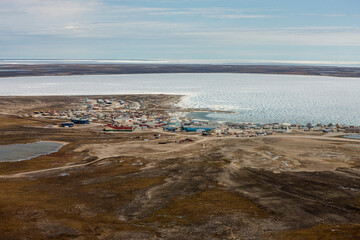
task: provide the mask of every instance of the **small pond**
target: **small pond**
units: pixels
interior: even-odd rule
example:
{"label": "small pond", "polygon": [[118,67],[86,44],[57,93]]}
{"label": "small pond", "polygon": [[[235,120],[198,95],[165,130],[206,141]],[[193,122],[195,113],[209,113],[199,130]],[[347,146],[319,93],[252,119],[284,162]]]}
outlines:
{"label": "small pond", "polygon": [[28,160],[42,155],[45,155],[59,151],[60,148],[66,144],[64,143],[55,142],[47,141],[40,141],[38,142],[22,144],[0,145],[0,162],[8,162]]}

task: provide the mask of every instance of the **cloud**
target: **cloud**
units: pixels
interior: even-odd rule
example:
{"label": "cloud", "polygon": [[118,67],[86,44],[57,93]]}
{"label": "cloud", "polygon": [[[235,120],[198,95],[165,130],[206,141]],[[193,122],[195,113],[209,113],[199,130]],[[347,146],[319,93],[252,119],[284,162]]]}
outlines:
{"label": "cloud", "polygon": [[[136,6],[131,6],[131,1],[127,1],[128,5],[123,5],[125,1],[111,1],[93,0],[0,0],[0,50],[16,44],[30,47],[37,45],[36,40],[44,42],[54,46],[61,44],[68,45],[71,53],[70,45],[76,43],[84,47],[84,51],[107,51],[112,52],[112,48],[147,48],[154,52],[165,46],[175,53],[181,49],[186,49],[190,51],[209,51],[221,55],[224,49],[256,48],[258,46],[276,47],[283,46],[324,46],[347,47],[360,46],[360,29],[355,27],[330,27],[339,23],[327,19],[326,24],[331,26],[301,26],[304,16],[296,13],[288,24],[288,13],[272,9],[215,7],[198,8],[177,7],[150,7],[142,2],[137,2]],[[319,15],[335,18],[344,15],[328,13]],[[97,46],[97,50],[89,49],[84,46]],[[292,24],[299,27],[278,27],[281,26],[291,26]],[[101,45],[104,41],[110,46]],[[267,53],[257,53],[262,56]],[[31,39],[27,43],[25,39]]]}
{"label": "cloud", "polygon": [[276,16],[266,15],[252,15],[236,14],[221,14],[217,15],[214,15],[209,17],[225,19],[248,19],[265,18],[271,18]]}
{"label": "cloud", "polygon": [[320,14],[318,13],[303,13],[299,15],[304,16],[310,16],[325,17],[345,17],[349,16],[347,14],[335,13]]}
{"label": "cloud", "polygon": [[[268,15],[258,14],[259,9],[242,9],[241,11],[236,9],[215,7],[211,8],[181,8],[177,9],[171,8],[127,6],[118,4],[114,5],[109,5],[99,0],[54,0],[50,1],[44,0],[11,0],[13,1],[0,0],[0,8],[2,12],[8,13],[0,15],[0,31],[5,32],[9,35],[19,36],[26,35],[37,35],[60,36],[71,38],[110,38],[121,37],[132,38],[157,39],[164,36],[171,37],[182,37],[179,33],[197,31],[209,28],[209,24],[204,18],[212,19],[216,18],[221,19],[255,19],[273,17]],[[182,16],[191,16],[191,21],[172,21],[165,17]]]}
{"label": "cloud", "polygon": [[243,28],[220,29],[208,31],[191,32],[183,33],[189,37],[195,38],[200,40],[205,39],[213,44],[217,44],[237,46],[244,45],[258,45],[267,46],[265,45],[282,46],[294,45],[301,46],[360,46],[360,28],[340,27],[318,27],[314,26],[312,27],[290,28],[274,28],[270,29],[262,28]]}
{"label": "cloud", "polygon": [[54,0],[50,1],[40,0],[14,0],[8,1],[4,0],[0,0],[0,9],[8,14],[0,14],[0,31],[6,31],[10,34],[39,34],[47,32],[49,35],[56,34],[64,29],[64,25],[70,25],[70,23],[81,21],[85,19],[90,19],[89,16],[96,11],[97,1],[93,0],[78,0],[74,1],[64,0]]}
{"label": "cloud", "polygon": [[278,17],[274,15],[255,14],[252,12],[258,12],[263,9],[243,9],[239,10],[230,8],[222,8],[216,7],[218,8],[199,8],[169,9],[160,11],[156,11],[149,13],[150,15],[171,16],[200,16],[206,18],[215,18],[226,19],[247,18],[267,18]]}
{"label": "cloud", "polygon": [[2,11],[15,12],[21,13],[32,16],[36,15],[40,17],[46,16],[47,17],[53,17],[74,16],[75,14],[79,14],[91,11],[96,9],[96,7],[99,3],[95,0],[87,0],[89,1],[81,0],[70,1],[68,0],[54,0],[50,1],[42,0],[14,0],[8,1],[4,0],[0,0],[0,6]]}

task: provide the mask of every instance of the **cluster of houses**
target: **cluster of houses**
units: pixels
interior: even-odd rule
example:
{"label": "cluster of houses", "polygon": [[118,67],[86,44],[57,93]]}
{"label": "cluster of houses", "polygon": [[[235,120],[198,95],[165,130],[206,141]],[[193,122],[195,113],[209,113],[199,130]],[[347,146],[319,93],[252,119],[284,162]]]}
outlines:
{"label": "cluster of houses", "polygon": [[354,126],[349,126],[338,124],[335,125],[331,123],[327,125],[321,124],[311,125],[313,124],[309,123],[305,125],[300,124],[280,123],[264,124],[242,123],[228,123],[228,126],[238,129],[250,129],[266,131],[271,130],[274,132],[283,133],[295,131],[307,131],[314,132],[318,131],[323,132],[346,132],[350,130],[348,129],[359,129],[358,127]]}
{"label": "cluster of houses", "polygon": [[220,123],[183,117],[171,118],[167,113],[149,112],[146,108],[146,106],[142,100],[133,101],[117,99],[92,99],[84,98],[74,109],[57,111],[54,110],[34,112],[29,116],[38,117],[46,117],[60,119],[67,121],[60,124],[61,127],[72,127],[76,124],[88,124],[97,122],[105,125],[104,131],[125,131],[130,132],[136,129],[159,128],[165,131],[176,132],[192,132],[204,135],[214,135],[218,136],[225,135],[235,135],[239,137],[252,137],[277,133],[286,133],[304,131],[317,132],[332,132],[359,133],[359,127],[353,126],[345,126],[338,124],[330,124],[326,125],[320,124],[313,125],[309,123],[305,125],[285,123],[260,124],[246,123]]}
{"label": "cluster of houses", "polygon": [[221,124],[208,122],[208,121],[192,119],[187,119],[184,121],[180,122],[169,122],[164,128],[164,130],[171,131],[178,131],[195,132],[200,133],[204,135],[235,135],[241,137],[252,137],[272,134],[275,133],[308,132],[322,132],[327,133],[332,132],[359,133],[360,128],[355,126],[346,126],[338,124],[335,125],[331,124],[326,125],[320,124],[313,125],[309,123],[305,125],[298,124],[280,123],[264,124],[242,123],[231,123],[229,122]]}
{"label": "cluster of houses", "polygon": [[37,117],[53,118],[68,121],[70,121],[61,125],[66,126],[70,126],[70,123],[77,124],[88,124],[92,122],[107,123],[117,123],[127,125],[135,123],[133,122],[156,121],[160,116],[161,120],[163,117],[156,114],[145,111],[146,107],[142,100],[134,101],[127,101],[115,99],[82,99],[80,104],[72,109],[56,111],[57,110],[41,111],[34,112],[28,116]]}

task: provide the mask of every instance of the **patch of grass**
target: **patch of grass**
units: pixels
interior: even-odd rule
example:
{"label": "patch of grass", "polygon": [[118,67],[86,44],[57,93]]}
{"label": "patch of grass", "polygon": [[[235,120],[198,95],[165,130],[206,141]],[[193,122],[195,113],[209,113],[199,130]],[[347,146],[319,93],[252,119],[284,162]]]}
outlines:
{"label": "patch of grass", "polygon": [[117,206],[128,203],[134,198],[136,192],[142,189],[145,189],[155,185],[158,185],[164,182],[165,177],[159,176],[160,177],[142,178],[130,178],[122,180],[123,179],[116,179],[107,178],[101,179],[97,182],[88,184],[82,187],[84,191],[88,191],[92,195],[99,195],[103,199],[104,203],[108,202],[104,208],[108,208],[114,204]]}
{"label": "patch of grass", "polygon": [[259,151],[271,151],[271,148],[267,146],[260,146],[255,148],[254,149],[254,150]]}
{"label": "patch of grass", "polygon": [[342,224],[334,225],[336,224],[329,225],[321,224],[323,225],[318,225],[310,228],[295,230],[286,231],[278,233],[271,235],[270,239],[283,240],[314,240],[351,240],[360,239],[360,224]]}
{"label": "patch of grass", "polygon": [[47,124],[42,119],[38,119],[24,118],[12,116],[0,116],[0,130],[9,130],[14,128],[18,128],[25,125],[30,126],[42,126]]}
{"label": "patch of grass", "polygon": [[235,193],[229,192],[218,187],[214,187],[200,193],[194,194],[190,196],[180,196],[174,199],[164,208],[158,211],[154,212],[152,216],[144,220],[145,223],[158,223],[164,227],[170,227],[173,225],[187,225],[199,223],[206,221],[209,217],[219,215],[230,213],[243,213],[255,218],[264,218],[270,216],[265,210],[261,209],[250,200]]}
{"label": "patch of grass", "polygon": [[[91,236],[98,236],[106,230],[111,230],[111,232],[122,231],[144,231],[153,233],[150,228],[135,225],[130,222],[123,222],[118,219],[117,212],[123,205],[133,200],[138,191],[163,183],[165,177],[159,176],[145,178],[132,178],[109,176],[96,176],[96,172],[88,171],[83,172],[80,174],[71,173],[71,175],[66,177],[57,177],[45,178],[34,180],[13,180],[0,182],[0,239],[15,239],[24,238],[29,235],[31,239],[48,239],[51,235],[61,234],[51,239],[62,239],[63,234],[72,234],[86,236],[86,239],[92,239]],[[44,229],[41,228],[51,229],[44,236]],[[110,176],[113,172],[109,170]]]}

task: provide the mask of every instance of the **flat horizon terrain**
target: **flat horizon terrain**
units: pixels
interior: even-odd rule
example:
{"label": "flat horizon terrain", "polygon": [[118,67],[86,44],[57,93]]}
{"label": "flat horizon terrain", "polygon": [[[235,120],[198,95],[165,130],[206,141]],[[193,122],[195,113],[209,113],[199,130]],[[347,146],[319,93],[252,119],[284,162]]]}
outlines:
{"label": "flat horizon terrain", "polygon": [[[55,127],[63,121],[25,116],[33,111],[64,110],[85,98],[120,98],[127,100],[143,99],[149,110],[157,112],[185,112],[208,107],[215,109],[227,103],[227,108],[221,110],[235,110],[228,106],[258,103],[260,113],[273,101],[275,107],[288,105],[288,116],[303,109],[295,107],[297,102],[314,107],[305,112],[328,113],[337,111],[326,108],[343,103],[343,92],[347,92],[346,98],[356,102],[358,85],[357,78],[331,78],[324,76],[289,76],[291,68],[283,72],[278,69],[271,72],[278,74],[260,75],[263,80],[259,82],[255,74],[243,74],[243,81],[228,73],[206,74],[197,74],[207,81],[197,86],[190,74],[110,75],[106,75],[115,69],[99,70],[103,76],[95,76],[99,73],[76,65],[70,72],[69,65],[52,72],[55,66],[31,66],[29,72],[21,66],[13,69],[12,76],[28,76],[15,78],[1,78],[0,82],[12,81],[4,91],[30,91],[34,94],[58,92],[57,96],[0,96],[0,141],[2,145],[43,141],[68,143],[57,152],[24,161],[10,162],[0,162],[0,217],[0,239],[166,239],[256,239],[281,240],[296,239],[352,240],[360,237],[360,140],[341,138],[337,135],[318,133],[276,134],[258,138],[209,137],[188,133],[171,133],[160,130],[138,130],[132,133],[104,133],[100,124],[67,129]],[[300,74],[354,76],[354,72],[311,73],[302,69]],[[319,104],[328,92],[327,85],[334,100]],[[137,73],[137,68],[120,69],[122,73]],[[305,93],[307,100],[291,102]],[[211,112],[209,116],[220,116],[226,112]],[[292,92],[287,99],[280,89]],[[349,103],[338,109],[346,109],[357,104]],[[190,70],[177,67],[172,70],[181,72]],[[170,80],[173,75],[180,84],[176,85]],[[221,86],[210,85],[220,80],[224,81]],[[123,94],[106,95],[106,90]],[[169,83],[174,94],[150,94],[170,92]],[[334,85],[339,92],[339,100],[333,89]],[[141,92],[145,94],[129,95],[128,92]],[[159,72],[167,68],[145,70]],[[272,90],[279,98],[270,98]],[[311,96],[319,100],[310,104]],[[340,118],[349,114],[337,112]],[[252,68],[259,72],[267,68]],[[209,71],[204,67],[195,71]],[[88,91],[96,95],[80,94]],[[75,97],[70,95],[81,89]],[[5,75],[10,73],[5,70],[0,73]],[[72,87],[66,91],[67,82]],[[207,87],[217,91],[207,92]],[[182,142],[190,137],[192,142]],[[268,108],[267,112],[279,112]],[[229,72],[243,71],[238,68]],[[42,74],[51,76],[33,77]],[[239,94],[245,94],[242,100]],[[189,94],[189,87],[194,94]],[[317,104],[322,109],[316,110]]]}
{"label": "flat horizon terrain", "polygon": [[209,65],[211,64],[0,64],[0,77],[39,76],[55,76],[78,75],[94,75],[117,74],[166,73],[252,73],[275,74],[304,75],[324,76],[345,77],[360,77],[360,68],[358,67],[315,66],[287,65],[248,65],[215,64]]}

